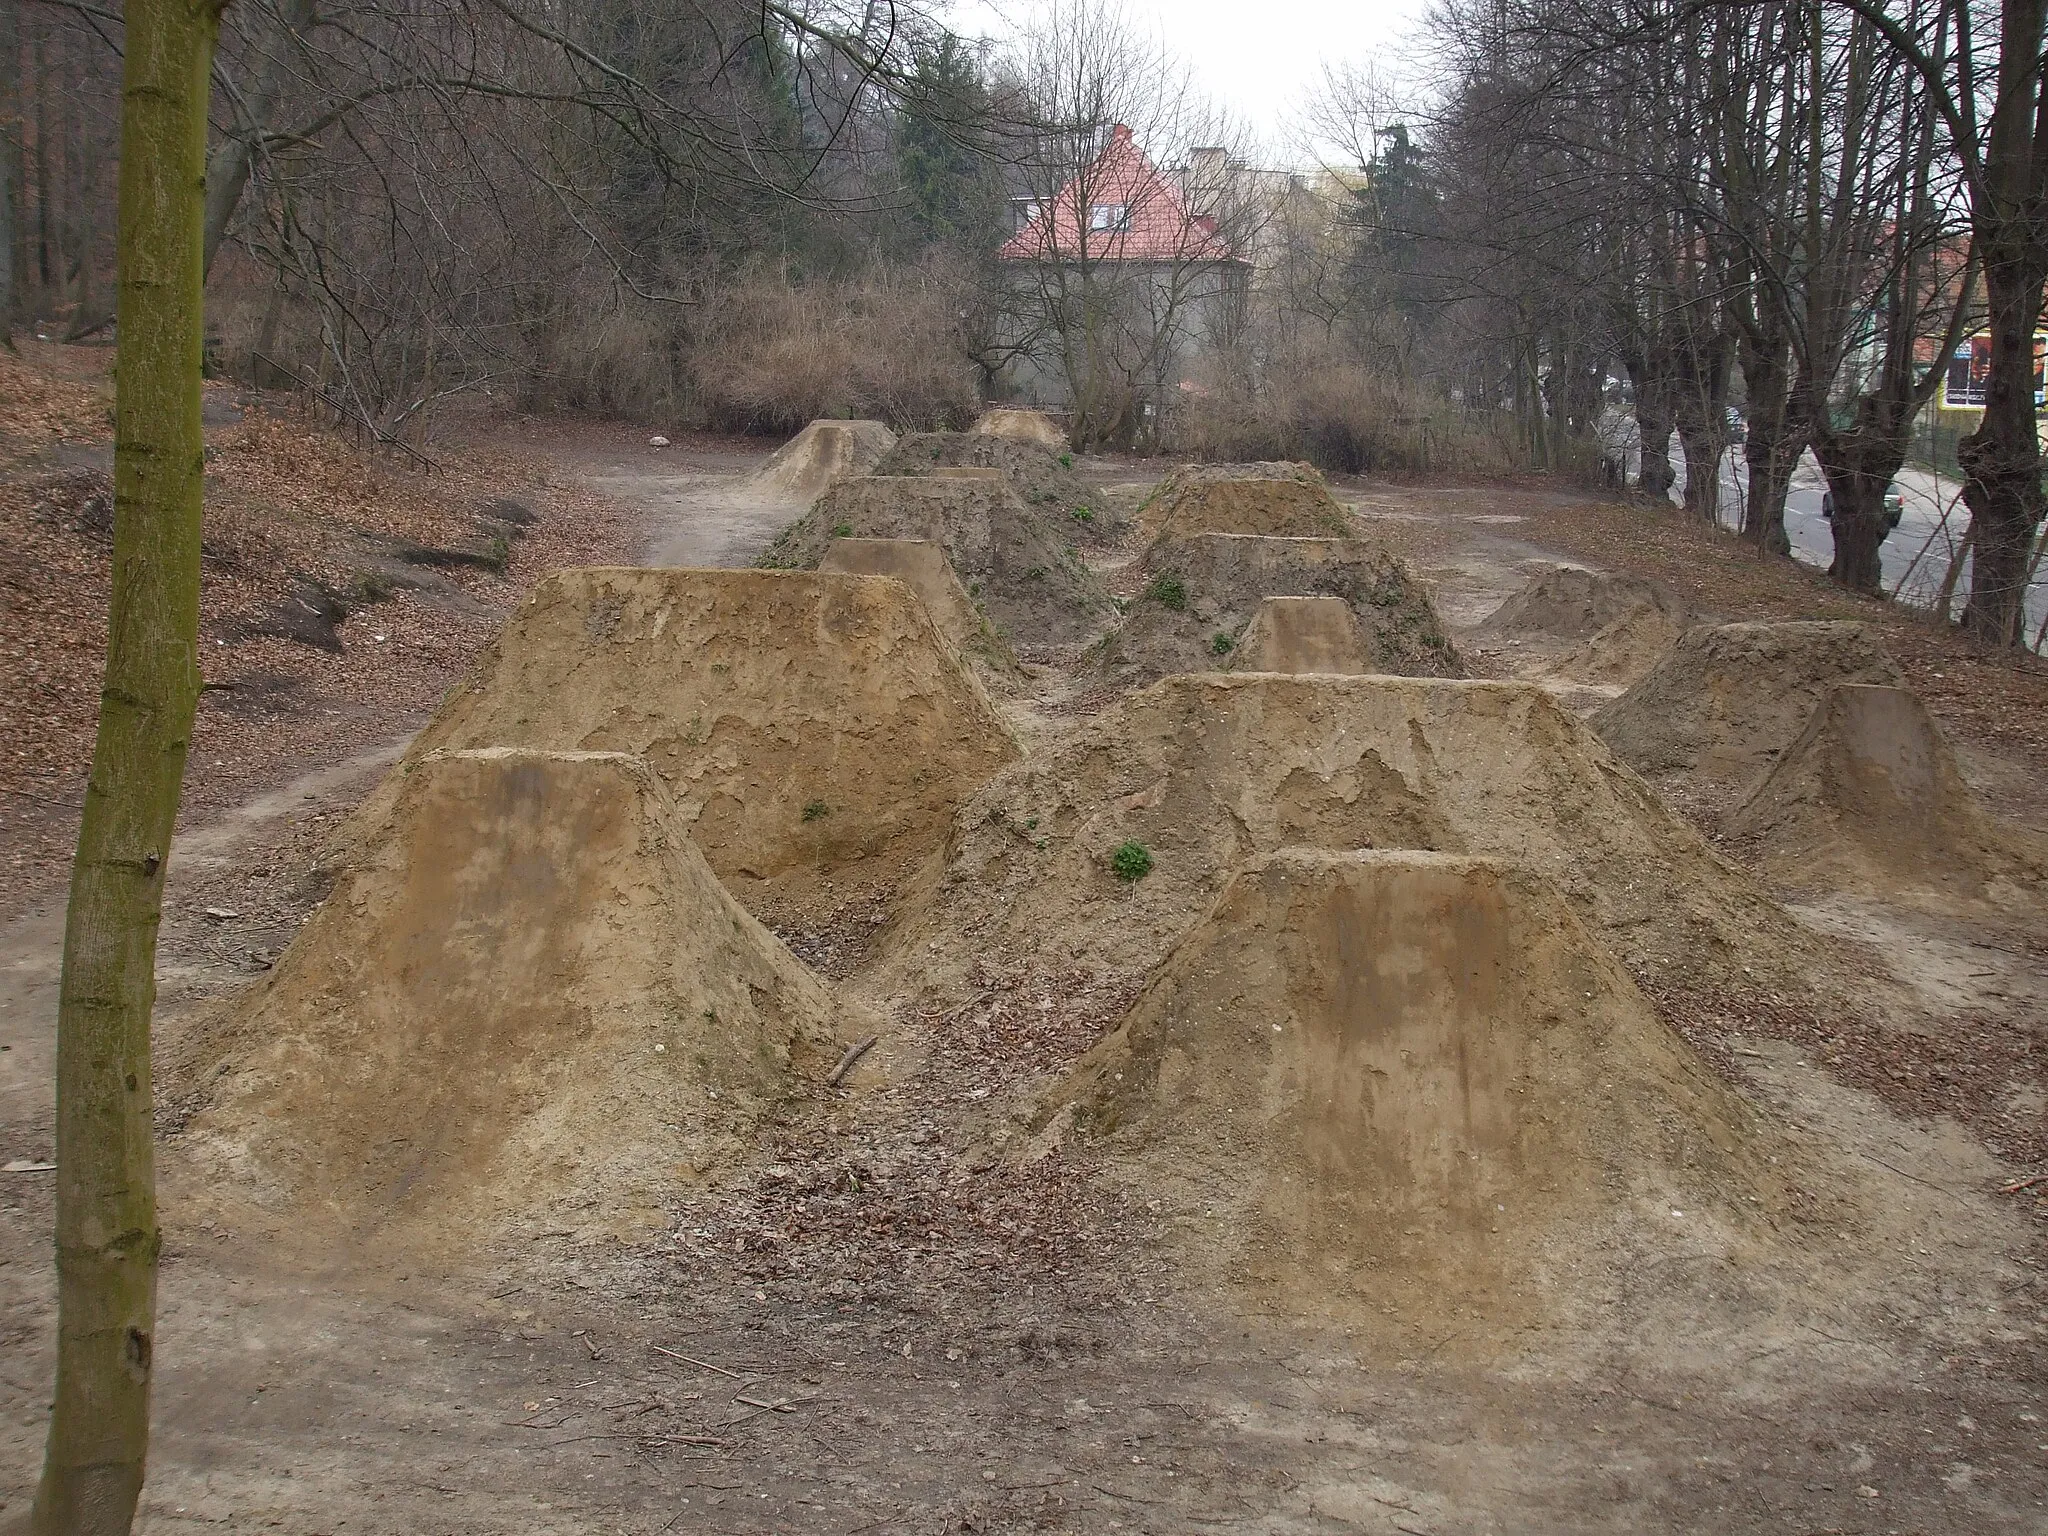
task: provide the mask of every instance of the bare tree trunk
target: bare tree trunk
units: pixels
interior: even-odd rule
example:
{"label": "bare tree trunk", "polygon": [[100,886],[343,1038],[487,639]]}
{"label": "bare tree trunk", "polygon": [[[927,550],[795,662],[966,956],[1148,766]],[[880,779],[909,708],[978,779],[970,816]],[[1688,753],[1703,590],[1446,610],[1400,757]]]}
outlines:
{"label": "bare tree trunk", "polygon": [[19,226],[22,104],[19,81],[19,22],[17,7],[0,5],[0,345],[13,349],[13,328],[17,307],[17,253]]}
{"label": "bare tree trunk", "polygon": [[1806,444],[1806,432],[1792,405],[1792,364],[1783,340],[1777,337],[1744,337],[1741,361],[1749,407],[1743,454],[1748,471],[1742,537],[1766,552],[1783,555],[1791,551],[1784,524],[1785,503],[1791,475]]}
{"label": "bare tree trunk", "polygon": [[314,0],[283,0],[277,9],[280,30],[261,54],[255,74],[240,90],[241,106],[234,130],[225,136],[208,161],[206,176],[204,255],[209,270],[249,180],[260,140],[268,132],[289,78],[288,61],[293,37],[313,24]]}
{"label": "bare tree trunk", "polygon": [[1687,474],[1683,499],[1684,511],[1709,523],[1718,522],[1720,496],[1720,467],[1727,448],[1726,424],[1689,412],[1680,412],[1678,431]]}
{"label": "bare tree trunk", "polygon": [[117,253],[118,353],[115,464],[115,520],[108,655],[97,737],[68,906],[58,1028],[57,1158],[58,1368],[45,1462],[31,1520],[37,1536],[119,1536],[130,1529],[146,1469],[158,1249],[152,1138],[150,1028],[160,904],[198,692],[197,641],[202,489],[202,212],[209,78],[220,0],[130,0],[125,9]]}
{"label": "bare tree trunk", "polygon": [[1638,488],[1645,495],[1666,501],[1677,476],[1670,461],[1669,447],[1675,424],[1669,411],[1645,402],[1639,394],[1635,413],[1641,446]]}
{"label": "bare tree trunk", "polygon": [[1971,512],[1974,547],[1970,593],[1962,622],[1977,641],[1992,646],[2014,645],[2021,631],[2029,553],[2043,510],[2037,416],[2033,395],[2033,337],[2040,315],[2042,287],[2048,264],[2039,246],[1986,259],[1985,278],[1992,342],[1985,415],[1977,430],[1958,443],[1957,457],[1965,475],[1962,495]]}

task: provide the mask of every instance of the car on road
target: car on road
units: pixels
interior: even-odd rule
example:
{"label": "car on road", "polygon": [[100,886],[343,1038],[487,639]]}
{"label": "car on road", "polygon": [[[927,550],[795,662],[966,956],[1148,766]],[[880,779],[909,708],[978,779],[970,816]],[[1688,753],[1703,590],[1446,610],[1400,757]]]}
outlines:
{"label": "car on road", "polygon": [[[1886,532],[1896,530],[1902,521],[1904,509],[1903,491],[1894,483],[1886,487],[1882,500]],[[1832,523],[1835,514],[1832,491],[1824,493],[1822,500],[1822,517]]]}

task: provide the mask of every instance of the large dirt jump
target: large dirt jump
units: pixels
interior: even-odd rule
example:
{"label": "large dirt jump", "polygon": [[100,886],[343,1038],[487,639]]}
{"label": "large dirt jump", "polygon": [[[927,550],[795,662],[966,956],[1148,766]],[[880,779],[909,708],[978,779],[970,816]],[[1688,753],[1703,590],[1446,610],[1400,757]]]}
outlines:
{"label": "large dirt jump", "polygon": [[1900,673],[1871,630],[1850,621],[1803,621],[1699,626],[1687,631],[1645,676],[1592,717],[1593,727],[1619,758],[1647,775],[1685,774],[1701,785],[1747,790],[1801,734],[1829,689],[1840,683],[1900,684]]}
{"label": "large dirt jump", "polygon": [[997,408],[985,411],[974,424],[973,431],[978,434],[1033,444],[1057,454],[1068,450],[1069,444],[1065,433],[1042,411],[1025,409]]}
{"label": "large dirt jump", "polygon": [[839,480],[870,473],[896,443],[895,434],[881,422],[866,420],[817,420],[810,423],[769,459],[749,481],[749,488],[767,497],[807,505]]}
{"label": "large dirt jump", "polygon": [[911,588],[896,579],[806,573],[595,568],[557,572],[541,581],[364,809],[373,826],[419,759],[436,750],[496,746],[622,751],[645,756],[678,801],[685,828],[718,874],[757,915],[805,922],[889,888],[943,839],[953,811],[1018,750],[988,696]]}
{"label": "large dirt jump", "polygon": [[1230,657],[1232,671],[1356,675],[1389,670],[1376,664],[1356,614],[1344,598],[1324,596],[1304,597],[1265,597]]}
{"label": "large dirt jump", "polygon": [[1038,510],[1063,540],[1098,543],[1113,540],[1121,530],[1116,510],[1075,476],[1063,441],[1054,447],[1031,440],[976,431],[964,433],[938,432],[905,435],[871,472],[883,476],[949,475],[976,471],[1000,471],[1026,505]]}
{"label": "large dirt jump", "polygon": [[1137,566],[1144,585],[1130,604],[1123,626],[1104,637],[1094,660],[1100,673],[1128,687],[1174,673],[1228,669],[1267,597],[1336,597],[1351,609],[1370,663],[1359,670],[1409,675],[1463,675],[1463,663],[1444,630],[1427,591],[1399,559],[1372,540],[1206,533],[1163,538],[1148,548]]}
{"label": "large dirt jump", "polygon": [[1728,821],[1728,835],[1754,847],[1759,865],[1776,880],[1797,888],[1841,889],[1892,897],[1920,895],[1964,903],[1988,902],[2004,907],[2040,900],[2043,868],[2038,840],[2023,828],[1999,824],[1964,778],[1949,744],[1917,695],[1902,687],[1847,684],[1829,688],[1805,729]]}
{"label": "large dirt jump", "polygon": [[1185,466],[1169,474],[1137,511],[1138,531],[1148,540],[1185,537],[1203,533],[1239,534],[1281,537],[1350,537],[1358,530],[1331,494],[1321,472],[1301,461]]}
{"label": "large dirt jump", "polygon": [[940,544],[970,595],[1012,646],[1025,647],[1069,644],[1093,638],[1114,615],[1114,607],[1099,581],[1080,559],[1052,510],[1027,504],[1006,482],[925,476],[864,476],[836,484],[770,548],[762,563],[794,569],[818,568],[834,538],[917,539]]}
{"label": "large dirt jump", "polygon": [[968,596],[939,543],[924,540],[837,538],[832,541],[819,568],[824,573],[893,577],[908,584],[924,604],[939,630],[954,646],[1004,680],[1014,679],[1020,670],[1013,653]]}
{"label": "large dirt jump", "polygon": [[802,1080],[824,1077],[843,1038],[869,1027],[732,899],[703,860],[659,777],[643,760],[621,754],[498,749],[417,756],[329,895],[262,983],[198,1024],[167,1053],[167,1100],[199,1101],[181,1142],[199,1184],[252,1204],[299,1235],[464,1250],[477,1238],[569,1223],[638,1231],[658,1220],[663,1202],[746,1151],[757,1119]]}
{"label": "large dirt jump", "polygon": [[[1747,983],[1802,990],[1811,982],[1817,947],[1754,879],[1720,856],[1536,684],[1372,677],[1211,674],[1174,676],[1106,707],[1069,738],[999,773],[961,811],[944,849],[905,892],[899,916],[884,935],[878,978],[899,991],[950,1001],[966,993],[968,969],[982,958],[1125,979],[1149,973],[1245,859],[1286,846],[1428,850],[1509,858],[1547,877],[1632,971],[1680,987]],[[1151,869],[1136,881],[1118,878],[1114,855],[1128,842],[1148,851]]]}
{"label": "large dirt jump", "polygon": [[1664,1254],[1677,1217],[1690,1248],[1740,1246],[1783,1202],[1771,1131],[1669,1028],[1565,901],[1539,876],[1505,861],[1425,853],[1284,849],[1237,870],[1121,1022],[1051,1093],[1040,1121],[1096,1141],[1112,1175],[1167,1216],[1196,1272],[1253,1288],[1269,1303],[1318,1310],[1352,1301],[1397,1311],[1407,1323],[1471,1312],[1477,1330],[1506,1335],[1538,1314],[1594,1310],[1623,1249]]}
{"label": "large dirt jump", "polygon": [[1638,577],[1559,565],[1538,573],[1483,621],[1477,632],[1483,641],[1529,647],[1542,672],[1564,679],[1597,684],[1629,684],[1646,674],[1694,621],[1684,604],[1661,586]]}

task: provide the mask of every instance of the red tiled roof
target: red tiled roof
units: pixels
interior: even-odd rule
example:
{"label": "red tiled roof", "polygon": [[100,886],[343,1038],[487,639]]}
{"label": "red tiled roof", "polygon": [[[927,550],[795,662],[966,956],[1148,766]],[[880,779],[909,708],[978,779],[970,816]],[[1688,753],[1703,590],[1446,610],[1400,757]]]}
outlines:
{"label": "red tiled roof", "polygon": [[[1039,210],[998,253],[1003,261],[1032,261],[1052,259],[1139,262],[1232,261],[1241,259],[1219,232],[1214,218],[1192,215],[1181,192],[1162,176],[1136,145],[1129,127],[1115,124],[1109,142],[1088,169],[1068,181],[1050,203]],[[1126,214],[1122,230],[1089,228],[1094,207],[1121,206]]]}

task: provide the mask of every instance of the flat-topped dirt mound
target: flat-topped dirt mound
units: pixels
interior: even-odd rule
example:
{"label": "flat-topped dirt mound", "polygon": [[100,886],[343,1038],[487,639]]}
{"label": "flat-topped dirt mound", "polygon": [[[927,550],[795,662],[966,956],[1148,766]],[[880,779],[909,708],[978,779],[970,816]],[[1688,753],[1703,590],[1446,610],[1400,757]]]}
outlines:
{"label": "flat-topped dirt mound", "polygon": [[663,1203],[745,1152],[757,1119],[798,1083],[827,1075],[842,1038],[867,1027],[720,886],[654,771],[634,756],[499,748],[416,757],[335,886],[264,981],[198,1024],[168,1052],[167,1098],[198,1102],[181,1144],[196,1153],[192,1174],[231,1199],[245,1198],[310,1236],[459,1248],[480,1237],[585,1221],[605,1230],[643,1231],[660,1219]]}
{"label": "flat-topped dirt mound", "polygon": [[1122,978],[1148,974],[1246,858],[1284,846],[1432,850],[1509,858],[1545,875],[1634,972],[1680,987],[1736,981],[1803,991],[1812,978],[1818,948],[1755,880],[1716,853],[1541,688],[1532,684],[1370,677],[1196,674],[1170,677],[1107,707],[1068,738],[996,775],[960,812],[944,849],[905,891],[899,916],[883,936],[877,978],[901,992],[928,992],[944,1002],[964,993],[968,969],[985,957]]}
{"label": "flat-topped dirt mound", "polygon": [[918,595],[943,636],[964,653],[1007,679],[1016,676],[1019,669],[1013,653],[970,599],[939,544],[928,540],[835,538],[829,546],[819,569],[823,573],[892,577],[904,581]]}
{"label": "flat-topped dirt mound", "polygon": [[1949,744],[1917,695],[1902,687],[1844,683],[1828,690],[1803,732],[1727,822],[1730,836],[1755,847],[1760,865],[1774,878],[1794,887],[1846,889],[1891,897],[1921,893],[1956,901],[2012,905],[2040,901],[2043,866],[2037,839],[2022,828],[1998,824],[1963,777]]}
{"label": "flat-topped dirt mound", "polygon": [[1419,853],[1282,849],[1237,870],[1123,1020],[1048,1096],[1034,1150],[1062,1131],[1097,1144],[1113,1177],[1162,1207],[1195,1269],[1288,1307],[1389,1306],[1410,1323],[1475,1307],[1478,1330],[1505,1336],[1533,1315],[1595,1311],[1621,1248],[1667,1252],[1675,1216],[1683,1219],[1688,1249],[1737,1247],[1784,1204],[1778,1137],[1668,1028],[1622,969],[1545,880],[1504,861]]}
{"label": "flat-topped dirt mound", "polygon": [[1628,574],[1599,572],[1568,566],[1554,566],[1534,577],[1483,621],[1477,630],[1482,643],[1528,645],[1543,674],[1587,683],[1628,685],[1644,675],[1695,620],[1680,601],[1660,585]]}
{"label": "flat-topped dirt mound", "polygon": [[1058,525],[1056,512],[1027,504],[1004,482],[928,476],[863,476],[836,484],[771,546],[761,563],[795,569],[817,568],[834,538],[917,539],[940,544],[968,592],[1009,643],[1016,646],[1062,645],[1090,639],[1114,616],[1113,603]]}
{"label": "flat-topped dirt mound", "polygon": [[1862,624],[1834,620],[1701,626],[1688,630],[1638,682],[1592,717],[1593,726],[1617,756],[1645,774],[1685,774],[1704,784],[1746,789],[1770,767],[1801,733],[1828,690],[1839,683],[1899,684],[1900,674],[1872,631]]}
{"label": "flat-topped dirt mound", "polygon": [[1062,540],[1098,543],[1114,540],[1123,526],[1114,502],[1085,486],[1074,473],[1063,442],[1054,448],[1037,442],[977,432],[958,433],[939,432],[906,435],[871,471],[880,476],[944,475],[993,471],[1002,473],[1025,504],[1039,511]]}
{"label": "flat-topped dirt mound", "polygon": [[1344,599],[1332,596],[1301,597],[1268,596],[1261,603],[1231,655],[1232,670],[1256,672],[1360,674],[1390,670],[1376,664],[1354,610]]}
{"label": "flat-topped dirt mound", "polygon": [[1262,462],[1258,463],[1184,466],[1168,475],[1141,506],[1136,517],[1141,534],[1149,540],[1211,533],[1295,537],[1350,537],[1357,529],[1330,493],[1321,473],[1306,463]]}
{"label": "flat-topped dirt mound", "polygon": [[646,757],[679,804],[684,825],[715,871],[755,913],[809,920],[852,898],[887,888],[942,841],[954,810],[1018,750],[985,692],[909,586],[895,579],[808,573],[597,568],[558,572],[541,582],[364,808],[371,826],[385,813],[414,764],[435,750],[497,746],[623,751]]}
{"label": "flat-topped dirt mound", "polygon": [[896,444],[896,435],[881,422],[866,420],[814,420],[779,450],[748,480],[749,488],[773,498],[808,504],[832,484],[849,477],[868,473]]}
{"label": "flat-topped dirt mound", "polygon": [[973,425],[973,433],[1034,444],[1056,453],[1066,451],[1069,446],[1065,433],[1043,412],[1035,410],[1000,408],[985,411]]}
{"label": "flat-topped dirt mound", "polygon": [[1229,669],[1262,603],[1269,597],[1329,597],[1342,600],[1354,616],[1370,664],[1360,670],[1409,675],[1463,675],[1463,663],[1441,625],[1427,591],[1399,559],[1372,540],[1209,534],[1161,539],[1148,548],[1138,565],[1143,586],[1130,603],[1123,626],[1104,637],[1092,662],[1102,674],[1130,687],[1173,673]]}

